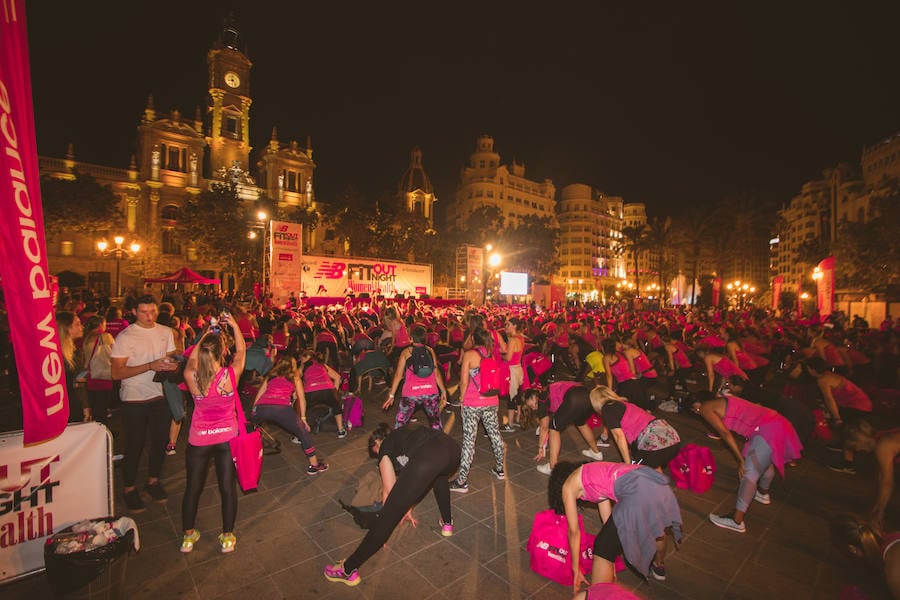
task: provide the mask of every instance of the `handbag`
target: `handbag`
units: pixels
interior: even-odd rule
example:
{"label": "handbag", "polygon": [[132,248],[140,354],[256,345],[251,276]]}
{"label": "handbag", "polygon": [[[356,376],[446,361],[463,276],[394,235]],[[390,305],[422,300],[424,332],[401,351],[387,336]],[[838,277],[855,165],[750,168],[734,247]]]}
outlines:
{"label": "handbag", "polygon": [[256,489],[261,475],[263,451],[261,435],[259,429],[247,433],[247,422],[241,405],[233,370],[229,369],[229,374],[231,378],[238,426],[238,432],[237,436],[229,440],[229,444],[239,483],[244,492]]}
{"label": "handbag", "polygon": [[87,374],[87,389],[90,391],[109,391],[113,389],[111,370],[111,346],[104,344],[100,344],[102,334],[96,338],[88,364],[89,366]]}
{"label": "handbag", "polygon": [[[529,556],[529,565],[532,571],[565,586],[571,586],[573,582],[572,568],[569,558],[568,526],[565,515],[559,515],[550,508],[535,514],[531,533],[526,546]],[[596,536],[585,532],[582,515],[578,514],[578,521],[581,532],[579,558],[579,566],[583,574],[587,575],[591,573],[593,562],[593,545]],[[615,564],[616,572],[626,568],[620,556],[616,558]]]}

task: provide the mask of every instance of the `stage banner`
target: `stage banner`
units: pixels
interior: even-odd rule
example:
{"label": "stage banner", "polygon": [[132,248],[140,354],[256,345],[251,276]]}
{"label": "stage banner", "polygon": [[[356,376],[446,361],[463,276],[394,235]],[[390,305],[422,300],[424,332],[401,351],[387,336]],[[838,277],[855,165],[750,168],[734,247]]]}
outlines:
{"label": "stage banner", "polygon": [[269,254],[270,290],[273,296],[273,301],[276,306],[282,306],[287,303],[291,292],[299,292],[301,288],[302,230],[301,224],[281,221],[270,221],[270,250]]}
{"label": "stage banner", "polygon": [[817,306],[819,314],[821,320],[824,320],[834,312],[834,272],[835,258],[832,256],[821,261],[817,267],[818,271],[818,275],[816,279],[817,287]]}
{"label": "stage banner", "polygon": [[722,284],[722,277],[717,277],[712,280],[712,306],[719,306]]}
{"label": "stage banner", "polygon": [[784,279],[782,275],[778,275],[773,279],[772,288],[772,310],[776,311],[778,310],[783,284]]}
{"label": "stage banner", "polygon": [[0,18],[0,150],[0,249],[0,272],[9,322],[14,325],[10,330],[11,343],[14,348],[23,412],[24,443],[30,445],[53,439],[64,430],[69,414],[64,365],[56,326],[50,276],[47,261],[39,182],[24,0],[0,0],[2,7]]}
{"label": "stage banner", "polygon": [[41,445],[25,446],[22,431],[0,435],[0,584],[44,568],[43,546],[48,536],[83,520],[114,515],[111,450],[112,438],[108,429],[97,422],[70,424],[60,436]]}
{"label": "stage banner", "polygon": [[387,260],[346,257],[330,257],[306,255],[302,261],[301,288],[308,297],[344,297],[352,292],[356,297],[366,293],[372,298],[382,295],[388,298],[404,295],[415,297],[426,294],[430,295],[432,287],[432,266],[427,264],[407,263]]}

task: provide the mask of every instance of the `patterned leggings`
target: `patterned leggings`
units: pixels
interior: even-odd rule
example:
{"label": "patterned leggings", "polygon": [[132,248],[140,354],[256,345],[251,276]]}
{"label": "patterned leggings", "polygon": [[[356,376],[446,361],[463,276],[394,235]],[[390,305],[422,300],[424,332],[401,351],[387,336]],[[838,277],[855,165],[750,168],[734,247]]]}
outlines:
{"label": "patterned leggings", "polygon": [[474,457],[475,444],[479,420],[483,423],[488,436],[491,443],[497,469],[503,469],[504,455],[504,446],[499,431],[497,405],[475,407],[463,406],[461,410],[463,434],[461,462],[457,477],[458,482],[465,483]]}
{"label": "patterned leggings", "polygon": [[417,407],[421,405],[429,420],[433,430],[443,431],[439,403],[440,395],[428,395],[424,396],[401,397],[396,414],[394,429],[398,429],[406,425],[414,413]]}

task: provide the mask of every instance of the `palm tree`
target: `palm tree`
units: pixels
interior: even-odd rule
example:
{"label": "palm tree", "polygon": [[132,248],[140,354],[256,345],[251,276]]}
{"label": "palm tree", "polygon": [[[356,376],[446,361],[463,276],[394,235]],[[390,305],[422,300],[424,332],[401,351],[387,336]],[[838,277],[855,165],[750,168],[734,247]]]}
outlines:
{"label": "palm tree", "polygon": [[657,254],[658,264],[658,285],[660,289],[661,297],[665,297],[666,283],[666,271],[668,267],[667,257],[674,244],[674,231],[671,217],[663,218],[653,218],[648,225],[646,233],[646,240],[648,248]]}
{"label": "palm tree", "polygon": [[640,295],[639,266],[639,256],[647,247],[647,224],[638,224],[640,225],[624,227],[622,230],[623,241],[622,245],[624,250],[632,254],[634,261],[635,285],[638,295]]}
{"label": "palm tree", "polygon": [[692,263],[691,290],[691,306],[696,305],[696,287],[700,262],[704,249],[704,245],[714,233],[716,229],[716,223],[715,214],[708,209],[697,205],[693,205],[690,209],[678,219],[674,227],[675,231],[676,243],[686,254],[686,258]]}

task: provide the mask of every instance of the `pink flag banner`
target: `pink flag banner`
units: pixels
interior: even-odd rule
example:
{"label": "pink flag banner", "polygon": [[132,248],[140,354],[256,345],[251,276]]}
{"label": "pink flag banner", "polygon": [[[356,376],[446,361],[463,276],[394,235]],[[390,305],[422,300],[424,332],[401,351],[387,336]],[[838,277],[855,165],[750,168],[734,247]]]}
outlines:
{"label": "pink flag banner", "polygon": [[772,310],[776,311],[778,310],[783,284],[784,279],[782,275],[778,275],[773,279],[772,288]]}
{"label": "pink flag banner", "polygon": [[24,431],[23,442],[28,446],[58,437],[65,429],[69,414],[64,365],[55,320],[51,280],[48,268],[39,182],[24,0],[0,0],[0,214],[0,274],[11,327],[10,336],[15,355],[20,384]]}
{"label": "pink flag banner", "polygon": [[821,261],[817,267],[817,306],[820,317],[823,321],[834,312],[834,272],[835,258],[831,256]]}
{"label": "pink flag banner", "polygon": [[721,292],[722,284],[722,277],[717,277],[712,280],[712,306],[718,306],[720,301]]}

